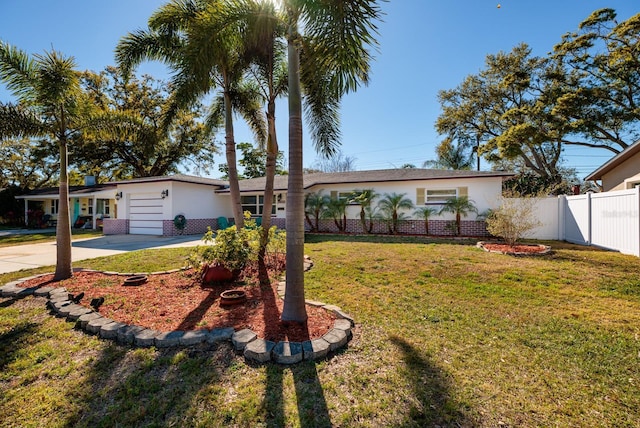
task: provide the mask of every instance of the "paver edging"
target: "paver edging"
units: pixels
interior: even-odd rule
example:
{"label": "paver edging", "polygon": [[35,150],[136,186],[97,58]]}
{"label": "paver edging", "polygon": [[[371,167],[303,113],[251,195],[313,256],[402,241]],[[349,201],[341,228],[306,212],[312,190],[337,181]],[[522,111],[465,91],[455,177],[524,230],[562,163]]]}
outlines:
{"label": "paver edging", "polygon": [[[71,297],[65,287],[35,287],[27,288],[19,287],[23,282],[47,275],[46,273],[15,280],[0,287],[0,297],[19,299],[29,296],[47,299],[46,306],[54,315],[75,323],[76,328],[106,340],[111,340],[134,347],[189,347],[199,345],[203,343],[212,344],[222,341],[230,341],[235,350],[243,354],[246,359],[259,363],[275,362],[281,364],[294,364],[301,361],[318,360],[326,357],[329,353],[346,346],[352,335],[351,328],[355,326],[353,317],[343,312],[339,307],[312,300],[306,300],[307,305],[319,307],[332,312],[337,316],[333,329],[320,338],[301,343],[284,341],[275,343],[264,339],[258,338],[257,334],[248,329],[236,331],[231,327],[217,328],[210,330],[168,331],[163,332],[131,324],[124,323],[109,319],[98,312],[71,301]],[[99,272],[111,275],[128,275],[116,272],[104,272],[88,269],[74,269],[74,272]],[[285,282],[281,281],[276,289],[280,299],[285,297]],[[307,271],[314,265],[306,255],[304,269]],[[173,273],[181,269],[141,274],[149,275]],[[253,345],[247,350],[249,344]]]}

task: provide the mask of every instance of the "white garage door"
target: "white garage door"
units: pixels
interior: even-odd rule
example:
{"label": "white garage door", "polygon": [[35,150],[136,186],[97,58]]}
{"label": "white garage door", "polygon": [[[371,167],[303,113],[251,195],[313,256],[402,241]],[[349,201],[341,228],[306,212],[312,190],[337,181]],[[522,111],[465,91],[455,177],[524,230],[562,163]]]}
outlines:
{"label": "white garage door", "polygon": [[129,234],[158,235],[163,235],[163,200],[155,193],[142,193],[138,194],[132,194],[130,200],[129,221]]}

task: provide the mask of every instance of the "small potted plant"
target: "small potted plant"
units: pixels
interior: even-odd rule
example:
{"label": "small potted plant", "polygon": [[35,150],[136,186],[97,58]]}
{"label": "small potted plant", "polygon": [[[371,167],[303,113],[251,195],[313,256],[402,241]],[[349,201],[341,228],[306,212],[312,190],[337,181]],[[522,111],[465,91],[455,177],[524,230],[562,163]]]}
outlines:
{"label": "small potted plant", "polygon": [[202,282],[205,283],[229,281],[235,279],[246,265],[250,257],[252,252],[245,235],[245,230],[238,231],[235,226],[226,229],[217,231],[215,235],[210,228],[203,239],[207,245],[203,247],[199,247],[192,259],[196,259],[202,267]]}

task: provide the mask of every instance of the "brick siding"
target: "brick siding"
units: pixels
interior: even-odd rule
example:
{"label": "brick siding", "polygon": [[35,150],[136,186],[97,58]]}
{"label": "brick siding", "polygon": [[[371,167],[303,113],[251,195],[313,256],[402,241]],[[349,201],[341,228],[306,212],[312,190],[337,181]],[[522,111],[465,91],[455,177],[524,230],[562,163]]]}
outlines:
{"label": "brick siding", "polygon": [[129,234],[129,220],[125,219],[121,219],[105,218],[103,221],[103,235],[114,235]]}

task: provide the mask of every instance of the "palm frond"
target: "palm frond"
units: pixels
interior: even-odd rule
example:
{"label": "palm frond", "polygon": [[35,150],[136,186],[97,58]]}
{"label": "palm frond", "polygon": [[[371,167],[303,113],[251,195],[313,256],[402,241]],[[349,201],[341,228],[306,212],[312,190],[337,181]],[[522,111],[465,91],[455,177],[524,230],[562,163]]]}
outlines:
{"label": "palm frond", "polygon": [[301,78],[304,88],[304,107],[305,117],[316,151],[329,158],[338,151],[340,144],[340,95],[330,87],[329,81],[331,78],[324,69],[315,68],[309,62],[313,59],[302,54],[301,59]]}
{"label": "palm frond", "polygon": [[260,89],[256,83],[248,81],[243,81],[238,86],[234,87],[231,93],[232,106],[234,110],[240,113],[247,123],[254,134],[256,140],[260,147],[264,146],[267,136],[267,130],[266,119],[262,107],[264,100],[261,94]]}
{"label": "palm frond", "polygon": [[332,78],[331,85],[337,90],[342,93],[356,90],[361,83],[367,84],[369,79],[370,64],[373,58],[370,51],[377,48],[376,36],[378,35],[377,22],[381,20],[382,14],[377,0],[308,0],[300,3],[303,12],[305,37],[314,45],[313,51],[306,53],[314,58],[315,67],[330,70]]}
{"label": "palm frond", "polygon": [[179,58],[178,53],[182,47],[183,42],[181,38],[176,35],[164,35],[150,31],[138,30],[123,37],[122,37],[115,50],[115,56],[116,62],[123,72],[124,76],[128,76],[137,65],[146,60],[155,60],[164,62],[170,66]]}
{"label": "palm frond", "polygon": [[33,60],[23,51],[0,40],[0,81],[4,81],[8,90],[19,100],[23,102],[32,102],[35,95],[34,89],[36,80],[36,68]]}
{"label": "palm frond", "polygon": [[0,139],[18,138],[25,137],[39,137],[46,136],[49,130],[39,119],[37,115],[31,110],[20,105],[10,104],[4,104],[0,103]]}

